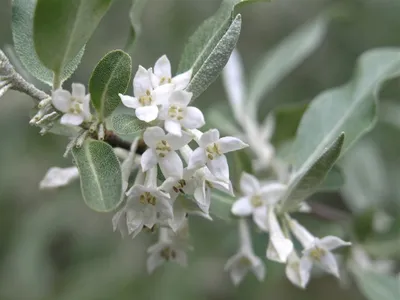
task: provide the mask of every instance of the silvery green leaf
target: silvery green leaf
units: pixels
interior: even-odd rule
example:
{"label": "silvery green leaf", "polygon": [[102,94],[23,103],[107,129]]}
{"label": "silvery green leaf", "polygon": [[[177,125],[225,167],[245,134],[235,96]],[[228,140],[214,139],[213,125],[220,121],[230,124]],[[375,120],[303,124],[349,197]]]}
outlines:
{"label": "silvery green leaf", "polygon": [[91,101],[97,112],[99,117],[99,120],[102,121],[110,115],[118,106],[121,102],[119,95],[119,93],[124,94],[128,87],[131,77],[131,73],[132,65],[130,56],[122,50],[114,50],[105,55],[100,61],[92,73],[89,83],[89,89],[91,96]]}
{"label": "silvery green leaf", "polygon": [[231,208],[234,202],[235,202],[235,198],[229,195],[228,195],[216,190],[213,190],[211,194],[210,214],[217,217],[222,220],[229,221],[233,220],[233,216],[231,213]]}
{"label": "silvery green leaf", "polygon": [[145,7],[147,0],[133,0],[131,8],[129,14],[130,23],[131,23],[130,31],[127,43],[125,47],[125,51],[132,54],[133,51],[135,46],[135,43],[137,39],[141,34],[142,30],[141,20],[141,16]]}
{"label": "silvery green leaf", "polygon": [[307,23],[292,33],[276,46],[268,52],[265,56],[257,65],[253,73],[250,77],[248,93],[248,98],[249,112],[255,117],[257,114],[257,110],[260,102],[266,94],[272,90],[282,79],[296,68],[314,51],[318,48],[326,34],[329,19],[326,14],[322,14],[315,19]]}
{"label": "silvery green leaf", "polygon": [[[30,74],[41,81],[51,86],[53,79],[53,72],[44,66],[37,55],[34,45],[33,34],[33,21],[34,11],[37,0],[12,0],[12,30],[14,46],[19,59]],[[63,70],[60,80],[64,81],[69,78],[76,69],[79,64],[84,53],[84,45],[82,45],[80,51],[68,62]]]}
{"label": "silvery green leaf", "polygon": [[210,84],[215,80],[223,69],[235,47],[240,34],[241,26],[241,16],[237,15],[227,30],[221,38],[208,53],[203,62],[198,69],[193,71],[192,78],[187,88],[187,90],[193,93],[193,99],[197,98],[201,93],[205,91]]}
{"label": "silvery green leaf", "polygon": [[113,210],[119,206],[123,199],[122,180],[122,174],[120,164],[111,146],[101,141],[93,140],[90,139],[85,141],[81,148],[74,148],[72,151],[73,156],[80,173],[82,194],[85,202],[91,209],[101,212],[108,212]]}
{"label": "silvery green leaf", "polygon": [[334,165],[325,178],[325,179],[318,189],[320,191],[326,192],[333,191],[337,191],[341,188],[342,188],[346,181],[343,172],[340,168],[335,165]]}
{"label": "silvery green leaf", "polygon": [[226,135],[237,135],[241,130],[236,123],[230,110],[226,109],[226,103],[217,102],[209,106],[211,107],[206,111],[206,115],[207,125],[211,128],[217,128],[222,133]]}
{"label": "silvery green leaf", "polygon": [[392,48],[380,48],[378,49],[370,50],[363,54],[358,61],[357,67],[354,76],[350,82],[342,86],[325,91],[316,97],[309,106],[300,123],[293,146],[294,167],[296,171],[302,172],[308,169],[321,154],[327,146],[331,144],[342,131],[347,135],[342,148],[342,156],[351,145],[374,126],[376,121],[376,107],[377,95],[383,83],[389,79],[398,76],[400,71],[400,49]]}
{"label": "silvery green leaf", "polygon": [[126,114],[117,114],[112,116],[111,120],[112,126],[115,132],[120,135],[140,135],[146,128],[150,126],[149,124],[138,119],[135,116]]}
{"label": "silvery green leaf", "polygon": [[370,271],[356,270],[354,273],[355,277],[358,287],[363,295],[369,300],[396,300],[400,299],[400,279],[393,276],[375,273]]}
{"label": "silvery green leaf", "polygon": [[76,0],[72,1],[56,0],[37,0],[33,21],[33,27],[34,47],[39,58],[44,65],[55,73],[56,81],[64,70],[66,65],[76,56],[89,39],[103,16],[106,12],[111,4],[112,0]]}
{"label": "silvery green leaf", "polygon": [[301,202],[317,191],[320,186],[338,158],[340,154],[344,141],[344,136],[343,132],[334,142],[332,145],[325,149],[322,155],[307,169],[303,169],[303,171],[295,173],[289,183],[287,192],[283,195],[281,210],[284,211],[288,211],[297,209]]}

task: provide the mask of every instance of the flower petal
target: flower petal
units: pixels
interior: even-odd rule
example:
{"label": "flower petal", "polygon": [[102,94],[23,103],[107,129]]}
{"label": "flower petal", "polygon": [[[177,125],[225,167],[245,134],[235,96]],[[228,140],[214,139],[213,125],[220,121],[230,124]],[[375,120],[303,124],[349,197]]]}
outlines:
{"label": "flower petal", "polygon": [[183,131],[181,136],[179,136],[171,134],[170,133],[166,135],[166,140],[173,150],[177,150],[188,144],[192,139],[192,136],[189,134]]}
{"label": "flower petal", "polygon": [[169,100],[174,89],[174,85],[170,84],[165,84],[158,87],[151,92],[151,95],[153,103],[157,105],[161,105],[163,107],[167,107],[169,103]]}
{"label": "flower petal", "polygon": [[165,177],[175,177],[182,178],[183,170],[183,164],[178,154],[174,151],[170,151],[165,157],[160,159],[159,162],[160,168],[162,172]]}
{"label": "flower petal", "polygon": [[288,257],[293,250],[293,243],[288,239],[278,234],[271,234],[270,237],[270,241],[268,246],[266,255],[268,259],[281,263],[286,263]]}
{"label": "flower petal", "polygon": [[71,96],[70,92],[62,89],[56,89],[58,90],[52,92],[52,102],[55,108],[60,111],[64,113],[68,112],[71,106],[72,102],[71,100]]}
{"label": "flower petal", "polygon": [[185,116],[184,117],[181,121],[181,123],[185,128],[190,129],[196,129],[202,127],[205,123],[204,116],[203,114],[198,108],[194,107],[187,107]]}
{"label": "flower petal", "polygon": [[224,155],[220,155],[211,160],[208,160],[207,165],[210,170],[214,176],[218,177],[217,178],[229,180],[229,168],[226,156]]}
{"label": "flower petal", "polygon": [[299,287],[304,289],[309,281],[303,281],[300,276],[299,267],[299,263],[300,261],[295,252],[292,252],[289,257],[288,260],[285,271],[287,278],[295,285]]}
{"label": "flower petal", "polygon": [[350,246],[352,244],[349,242],[343,241],[343,240],[337,237],[333,236],[327,236],[319,240],[319,244],[327,250],[330,251],[340,247],[346,246]]}
{"label": "flower petal", "polygon": [[155,127],[148,127],[145,131],[143,135],[143,139],[147,146],[151,148],[155,148],[157,147],[157,143],[162,140],[166,137],[165,133],[163,129],[157,126],[153,126]]}
{"label": "flower petal", "polygon": [[90,121],[92,116],[90,110],[90,103],[91,97],[90,99],[90,94],[87,94],[83,99],[83,113],[85,120],[86,121]]}
{"label": "flower petal", "polygon": [[181,90],[185,89],[188,85],[190,81],[192,74],[192,70],[190,70],[188,71],[178,75],[173,78],[172,79],[172,83],[175,84],[175,89],[177,90]]}
{"label": "flower petal", "polygon": [[198,148],[194,150],[189,159],[188,167],[189,171],[191,169],[201,168],[200,167],[204,166],[207,160],[206,155],[206,153],[204,149],[200,147],[198,147]]}
{"label": "flower petal", "polygon": [[180,90],[175,90],[177,91],[172,92],[169,102],[171,104],[175,104],[181,107],[185,107],[189,104],[191,99],[193,95],[193,93],[188,92]]}
{"label": "flower petal", "polygon": [[169,60],[166,55],[162,55],[156,62],[154,68],[154,74],[160,78],[164,77],[167,78],[171,78],[171,65]]}
{"label": "flower petal", "polygon": [[319,262],[319,263],[324,270],[329,273],[330,273],[339,278],[339,271],[337,262],[334,256],[331,252],[326,252],[324,256],[322,256]]}
{"label": "flower petal", "polygon": [[150,122],[155,120],[158,116],[158,107],[156,106],[147,106],[143,107],[138,107],[135,111],[137,118],[145,122]]}
{"label": "flower petal", "polygon": [[137,108],[141,106],[138,100],[138,98],[133,97],[126,95],[120,94],[120,93],[118,94],[123,104],[127,107],[136,109]]}
{"label": "flower petal", "polygon": [[302,284],[306,285],[305,284],[309,282],[311,270],[312,268],[313,262],[308,256],[304,256],[300,259],[299,268],[299,272]]}
{"label": "flower petal", "polygon": [[68,114],[64,114],[60,120],[60,124],[67,125],[76,126],[80,125],[84,121],[84,117],[82,115],[74,114],[66,113]]}
{"label": "flower petal", "polygon": [[149,148],[142,154],[141,159],[141,163],[142,171],[145,172],[147,171],[153,167],[157,164],[157,156],[154,150],[150,148]]}
{"label": "flower petal", "polygon": [[238,264],[233,268],[231,269],[230,273],[231,279],[234,284],[235,285],[239,285],[240,283],[244,278],[248,272],[249,269],[246,267],[239,264]]}
{"label": "flower petal", "polygon": [[257,207],[257,208],[253,210],[253,219],[254,223],[258,226],[259,229],[265,232],[268,232],[269,230],[267,219],[268,212],[268,208],[265,206],[260,206],[262,207]]}
{"label": "flower petal", "polygon": [[174,120],[166,120],[164,124],[165,130],[171,134],[174,135],[178,136],[182,136],[181,124],[178,121]]}
{"label": "flower petal", "polygon": [[261,187],[260,192],[260,196],[265,202],[266,200],[266,204],[272,205],[278,202],[287,189],[287,186],[283,184],[276,182],[272,182],[274,183],[269,183]]}
{"label": "flower petal", "polygon": [[253,210],[253,208],[248,197],[243,197],[239,199],[232,205],[231,211],[232,213],[233,214],[237,216],[248,216],[252,214]]}
{"label": "flower petal", "polygon": [[218,140],[220,135],[218,130],[216,129],[210,129],[202,134],[199,140],[199,146],[203,148],[204,148],[208,147],[206,146],[217,141]]}
{"label": "flower petal", "polygon": [[85,86],[83,84],[77,83],[72,83],[72,96],[76,98],[81,98],[82,100],[85,96],[86,95],[85,90]]}
{"label": "flower petal", "polygon": [[232,152],[230,151],[235,151],[248,147],[248,145],[247,144],[242,142],[240,139],[233,137],[224,137],[220,139],[219,139],[218,143],[220,151],[223,153]]}
{"label": "flower petal", "polygon": [[154,270],[162,265],[165,261],[161,255],[157,252],[150,254],[149,256],[146,264],[148,273],[150,273],[154,272]]}
{"label": "flower petal", "polygon": [[260,189],[260,184],[256,177],[252,175],[245,172],[243,172],[240,179],[240,188],[242,193],[249,196],[252,195],[254,195],[258,193]]}
{"label": "flower petal", "polygon": [[254,257],[253,260],[253,267],[252,269],[253,273],[259,281],[263,281],[265,277],[266,270],[265,269],[264,263],[262,261],[259,257]]}
{"label": "flower petal", "polygon": [[151,92],[153,88],[152,87],[150,74],[152,73],[150,72],[141,66],[140,65],[133,80],[134,97],[138,97],[146,95],[147,92]]}
{"label": "flower petal", "polygon": [[51,189],[65,186],[67,185],[74,180],[79,178],[79,172],[77,168],[77,167],[62,168],[56,167],[51,167],[47,172],[45,176],[41,182],[40,183],[40,189]]}

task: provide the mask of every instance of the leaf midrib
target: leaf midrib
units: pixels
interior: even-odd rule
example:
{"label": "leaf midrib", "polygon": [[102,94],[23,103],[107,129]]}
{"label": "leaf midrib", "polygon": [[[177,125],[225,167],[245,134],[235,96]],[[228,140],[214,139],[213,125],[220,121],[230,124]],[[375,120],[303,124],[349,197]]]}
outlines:
{"label": "leaf midrib", "polygon": [[96,171],[97,171],[94,165],[95,164],[92,164],[93,159],[92,158],[92,154],[91,154],[89,149],[89,145],[87,145],[84,149],[86,155],[87,155],[90,169],[94,175],[94,178],[100,194],[100,199],[102,199],[101,203],[103,204],[103,209],[105,210],[107,209],[104,204],[104,196],[102,188],[101,190],[101,185]]}

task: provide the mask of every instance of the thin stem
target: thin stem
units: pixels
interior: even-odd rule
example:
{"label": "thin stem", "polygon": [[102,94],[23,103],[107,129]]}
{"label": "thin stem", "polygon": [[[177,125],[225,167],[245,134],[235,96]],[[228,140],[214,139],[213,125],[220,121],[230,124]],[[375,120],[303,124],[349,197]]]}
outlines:
{"label": "thin stem", "polygon": [[61,82],[60,73],[58,72],[54,72],[53,77],[53,90],[57,90],[57,89],[61,88]]}

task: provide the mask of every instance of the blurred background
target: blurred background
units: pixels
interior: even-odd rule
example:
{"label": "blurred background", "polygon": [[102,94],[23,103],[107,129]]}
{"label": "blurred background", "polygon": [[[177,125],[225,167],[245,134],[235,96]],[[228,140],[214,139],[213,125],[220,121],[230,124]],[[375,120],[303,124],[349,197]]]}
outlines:
{"label": "blurred background", "polygon": [[[250,274],[238,288],[233,286],[223,268],[225,261],[238,250],[235,225],[216,220],[211,222],[200,219],[193,220],[191,239],[194,250],[189,255],[189,267],[185,269],[169,263],[149,276],[145,270],[146,248],[158,239],[156,235],[142,234],[134,240],[121,238],[120,233],[112,231],[111,215],[92,212],[82,201],[78,183],[58,191],[50,192],[39,191],[38,184],[51,166],[68,167],[72,160],[61,157],[68,142],[65,138],[49,134],[41,137],[37,128],[29,126],[29,113],[34,103],[27,96],[10,91],[0,100],[0,125],[2,138],[0,144],[0,299],[36,300],[147,299],[295,299],[299,300],[364,299],[351,281],[344,284],[330,276],[318,276],[311,281],[307,290],[303,291],[291,285],[284,275],[284,266],[267,262],[267,281],[260,283]],[[269,3],[259,3],[243,7],[243,31],[238,45],[248,74],[264,53],[301,24],[313,17],[331,4],[341,4],[341,15],[331,22],[328,33],[321,47],[287,78],[266,98],[260,113],[264,116],[270,109],[282,104],[309,101],[322,90],[345,83],[351,76],[357,57],[367,49],[380,46],[400,46],[400,2],[393,0],[276,0]],[[349,160],[345,172],[354,188],[344,187],[340,198],[337,193],[316,194],[312,199],[329,203],[356,215],[355,227],[361,240],[391,242],[382,258],[398,259],[400,246],[400,197],[400,158],[399,123],[393,110],[399,97],[399,82],[395,80],[388,85],[383,94],[389,109],[382,109],[381,123],[344,158]],[[214,13],[219,6],[221,0],[149,0],[143,15],[143,31],[133,56],[134,70],[139,63],[149,68],[161,54],[167,54],[176,69],[186,40],[202,21]],[[81,65],[65,86],[73,82],[87,83],[91,72],[103,55],[110,50],[124,47],[129,31],[128,12],[131,0],[117,0],[113,5],[88,44]],[[11,23],[11,5],[9,0],[0,0],[0,48],[12,44]],[[219,78],[197,101],[196,105],[204,109],[218,101],[229,106]],[[317,234],[339,233],[345,230],[340,224],[311,217],[307,219],[310,230]],[[391,223],[378,233],[371,229],[377,212],[384,214]],[[263,258],[267,239],[262,234],[254,233],[257,254]],[[40,88],[47,88],[34,80]]]}

